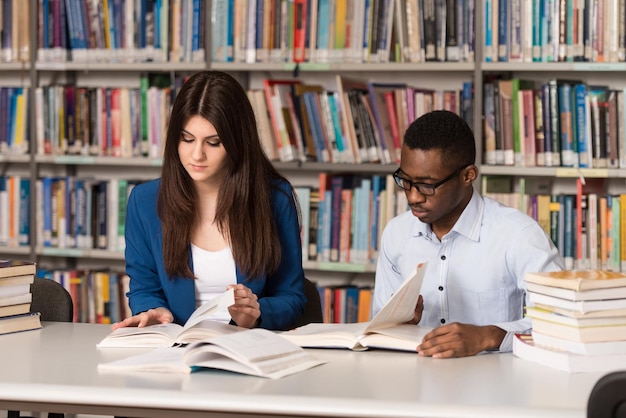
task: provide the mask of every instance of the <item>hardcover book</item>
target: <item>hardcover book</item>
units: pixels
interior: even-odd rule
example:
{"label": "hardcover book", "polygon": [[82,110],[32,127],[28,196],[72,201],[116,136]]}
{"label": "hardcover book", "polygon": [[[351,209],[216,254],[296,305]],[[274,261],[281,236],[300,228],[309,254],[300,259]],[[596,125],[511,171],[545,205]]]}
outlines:
{"label": "hardcover book", "polygon": [[412,276],[408,277],[370,322],[344,324],[330,323],[312,323],[291,331],[281,332],[282,336],[296,344],[303,347],[330,348],[345,348],[357,351],[362,351],[371,348],[379,348],[408,351],[416,351],[416,347],[420,344],[423,338],[432,328],[424,327],[406,323],[413,318],[427,264],[420,262]]}

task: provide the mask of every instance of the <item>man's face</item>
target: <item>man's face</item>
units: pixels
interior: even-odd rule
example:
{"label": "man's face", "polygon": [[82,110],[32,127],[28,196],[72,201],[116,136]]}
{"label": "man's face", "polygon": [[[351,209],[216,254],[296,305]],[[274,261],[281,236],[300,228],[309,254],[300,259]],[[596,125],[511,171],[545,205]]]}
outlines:
{"label": "man's face", "polygon": [[414,183],[423,183],[427,185],[436,185],[444,180],[448,179],[434,189],[434,194],[428,195],[433,192],[432,187],[421,187],[422,192],[413,187],[405,191],[411,211],[420,221],[431,224],[434,232],[444,232],[440,236],[448,232],[452,227],[462,212],[468,200],[468,183],[464,179],[465,167],[447,166],[442,162],[441,150],[422,150],[418,149],[412,150],[403,145],[399,176]]}

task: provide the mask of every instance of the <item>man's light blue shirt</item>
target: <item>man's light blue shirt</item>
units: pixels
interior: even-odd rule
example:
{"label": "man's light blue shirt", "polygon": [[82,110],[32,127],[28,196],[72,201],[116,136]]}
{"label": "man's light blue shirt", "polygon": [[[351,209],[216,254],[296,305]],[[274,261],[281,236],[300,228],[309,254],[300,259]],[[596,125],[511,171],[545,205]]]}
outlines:
{"label": "man's light blue shirt", "polygon": [[522,317],[525,298],[525,273],[532,272],[560,270],[564,268],[563,261],[551,240],[535,220],[516,209],[507,207],[474,191],[473,196],[450,232],[439,240],[432,230],[430,224],[423,223],[409,211],[395,217],[388,223],[383,232],[376,273],[373,307],[375,315],[406,278],[413,273],[418,262],[429,261],[421,291],[424,301],[424,309],[420,325],[434,327],[454,322],[478,325],[494,325],[508,332],[500,347],[501,352],[511,351],[513,334],[528,331],[531,327],[530,320]]}

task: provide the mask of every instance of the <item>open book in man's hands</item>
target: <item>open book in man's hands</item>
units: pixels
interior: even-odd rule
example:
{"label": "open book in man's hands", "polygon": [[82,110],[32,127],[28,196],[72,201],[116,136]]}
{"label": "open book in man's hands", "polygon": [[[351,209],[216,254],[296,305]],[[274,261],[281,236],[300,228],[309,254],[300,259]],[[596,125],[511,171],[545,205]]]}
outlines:
{"label": "open book in man's hands", "polygon": [[208,319],[210,315],[233,304],[234,304],[234,289],[229,289],[222,294],[198,307],[183,326],[173,323],[159,324],[142,327],[126,327],[116,329],[96,345],[100,347],[118,347],[122,348],[133,347],[167,347],[177,344],[189,343],[206,339],[215,336],[234,333],[246,329],[240,327]]}
{"label": "open book in man's hands", "polygon": [[357,351],[365,350],[371,347],[411,351],[416,351],[416,347],[420,344],[423,338],[432,328],[424,327],[406,323],[413,319],[426,267],[426,262],[417,265],[415,272],[409,276],[370,322],[341,324],[312,323],[291,331],[286,331],[280,334],[293,342],[303,347],[336,348],[347,348]]}
{"label": "open book in man's hands", "polygon": [[297,345],[268,330],[257,328],[215,337],[203,341],[192,343],[185,347],[161,347],[147,353],[143,353],[112,362],[99,364],[97,370],[105,372],[175,372],[186,373],[203,368],[211,368],[275,379],[283,377],[325,363],[317,359]]}

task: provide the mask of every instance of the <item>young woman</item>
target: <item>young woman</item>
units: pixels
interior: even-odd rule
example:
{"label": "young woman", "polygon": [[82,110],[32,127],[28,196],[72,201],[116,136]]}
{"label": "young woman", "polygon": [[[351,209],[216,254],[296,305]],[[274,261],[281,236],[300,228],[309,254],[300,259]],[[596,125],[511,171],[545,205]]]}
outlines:
{"label": "young woman", "polygon": [[113,325],[113,329],[126,326],[141,326],[169,322],[184,323],[198,305],[234,287],[235,302],[222,316],[214,318],[248,328],[257,327],[279,330],[291,328],[302,313],[306,299],[304,293],[299,217],[295,195],[289,182],[276,171],[262,150],[252,107],[243,88],[230,75],[216,71],[208,71],[193,75],[183,86],[175,100],[167,132],[161,178],[135,187],[129,197],[126,222],[126,270],[130,277],[129,303],[134,315]]}

